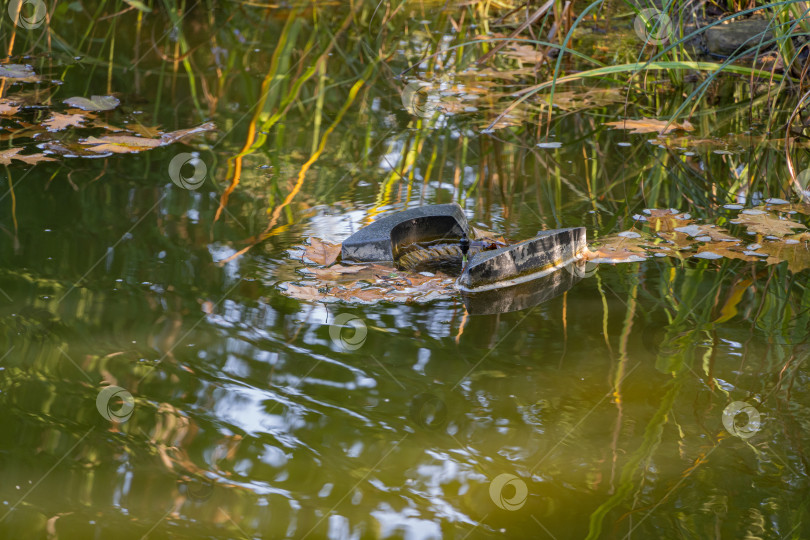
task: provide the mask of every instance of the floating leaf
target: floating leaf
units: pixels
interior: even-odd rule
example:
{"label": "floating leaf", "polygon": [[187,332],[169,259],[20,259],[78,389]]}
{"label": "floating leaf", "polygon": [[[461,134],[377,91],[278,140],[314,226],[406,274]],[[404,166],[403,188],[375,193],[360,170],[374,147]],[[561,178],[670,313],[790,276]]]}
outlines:
{"label": "floating leaf", "polygon": [[591,248],[585,254],[586,259],[595,262],[606,262],[610,263],[623,262],[636,262],[641,261],[647,258],[647,247],[644,243],[644,237],[630,238],[623,236],[616,235],[605,237],[599,239],[599,245]]}
{"label": "floating leaf", "polygon": [[637,120],[629,119],[605,123],[604,125],[611,126],[621,129],[630,130],[630,133],[638,134],[653,133],[659,133],[663,134],[676,130],[692,131],[694,128],[687,120],[682,123],[674,122],[670,122],[666,120],[646,119],[639,119]]}
{"label": "floating leaf", "polygon": [[341,244],[332,244],[324,242],[321,240],[314,237],[310,239],[310,244],[307,248],[304,257],[317,264],[328,266],[335,262],[341,251]]}
{"label": "floating leaf", "polygon": [[115,132],[128,131],[124,128],[118,127],[110,125],[98,119],[94,119],[92,125],[92,126],[104,129],[108,131]]}
{"label": "floating leaf", "polygon": [[647,222],[651,232],[670,232],[674,231],[678,228],[686,226],[693,222],[690,215],[686,213],[681,213],[674,209],[645,209],[643,213],[648,215],[642,219]]}
{"label": "floating leaf", "polygon": [[47,161],[56,161],[52,158],[50,158],[42,154],[18,155],[19,152],[23,150],[23,148],[11,148],[0,152],[0,165],[9,165],[12,159],[18,160],[33,165],[40,162]]}
{"label": "floating leaf", "polygon": [[63,103],[73,107],[75,107],[85,111],[108,111],[116,108],[121,103],[115,96],[102,96],[94,95],[89,99],[82,97],[72,97],[64,100]]}
{"label": "floating leaf", "polygon": [[501,244],[504,245],[508,245],[503,236],[499,236],[492,232],[476,228],[471,226],[471,230],[473,238],[477,240]]}
{"label": "floating leaf", "polygon": [[72,126],[75,127],[83,127],[82,122],[86,119],[82,116],[77,114],[64,114],[56,112],[52,112],[51,116],[45,121],[42,124],[48,131],[53,132],[62,130]]}
{"label": "floating leaf", "polygon": [[751,232],[760,234],[784,237],[793,234],[793,229],[805,229],[806,227],[799,223],[773,215],[755,208],[751,210],[741,212],[736,219],[730,221],[731,223],[743,225]]}
{"label": "floating leaf", "polygon": [[0,77],[7,78],[23,79],[24,78],[35,78],[36,75],[32,67],[28,65],[18,64],[2,64],[0,67]]}
{"label": "floating leaf", "polygon": [[727,234],[727,231],[714,225],[702,224],[694,224],[675,228],[675,231],[682,232],[699,241],[714,241],[739,242],[739,239]]}
{"label": "floating leaf", "polygon": [[752,262],[754,261],[763,260],[755,256],[747,255],[743,253],[744,249],[738,245],[733,245],[728,242],[718,242],[716,243],[702,245],[694,256],[698,258],[715,259],[719,258],[736,259]]}
{"label": "floating leaf", "polygon": [[107,135],[100,137],[90,137],[82,141],[81,144],[87,146],[89,150],[98,153],[134,153],[170,144],[191,135],[215,129],[214,124],[210,122],[197,127],[162,134],[159,138],[153,138],[139,137],[127,135]]}
{"label": "floating leaf", "polygon": [[6,99],[0,99],[0,115],[9,116],[17,113],[20,107],[16,104]]}
{"label": "floating leaf", "polygon": [[301,286],[291,283],[289,283],[285,291],[285,294],[293,298],[308,301],[320,301],[324,299],[326,295],[319,291],[317,287],[311,286]]}
{"label": "floating leaf", "polygon": [[119,135],[109,136],[98,137],[90,137],[82,141],[81,144],[94,146],[89,146],[88,150],[99,153],[135,153],[164,145],[160,139],[151,139],[140,137],[124,135]]}
{"label": "floating leaf", "polygon": [[777,263],[783,261],[787,261],[789,270],[795,273],[805,269],[810,268],[810,234],[806,233],[802,233],[784,241],[768,242],[759,249],[763,252],[773,256],[768,259],[769,262]]}
{"label": "floating leaf", "polygon": [[151,127],[136,123],[127,125],[127,130],[131,131],[145,137],[159,137],[162,133],[159,126]]}
{"label": "floating leaf", "polygon": [[[350,279],[356,279],[356,274],[369,270],[369,266],[346,266],[338,264],[325,268],[321,268],[307,269],[321,279],[326,279],[337,280],[345,276]],[[307,258],[311,258],[308,255]]]}

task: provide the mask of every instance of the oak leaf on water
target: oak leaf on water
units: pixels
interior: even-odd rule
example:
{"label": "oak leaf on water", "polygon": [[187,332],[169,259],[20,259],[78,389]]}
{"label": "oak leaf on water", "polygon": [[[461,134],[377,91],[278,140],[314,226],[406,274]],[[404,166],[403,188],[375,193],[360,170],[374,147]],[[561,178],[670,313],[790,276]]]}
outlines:
{"label": "oak leaf on water", "polygon": [[742,212],[730,223],[744,225],[749,232],[761,234],[768,236],[777,236],[782,237],[794,234],[794,229],[807,229],[804,225],[772,214],[755,208],[747,211]]}
{"label": "oak leaf on water", "polygon": [[55,159],[48,157],[41,153],[25,155],[18,155],[24,148],[11,148],[0,152],[0,165],[9,165],[12,159],[18,160],[33,165],[45,161],[55,161]]}
{"label": "oak leaf on water", "polygon": [[331,244],[314,237],[310,239],[310,244],[307,248],[304,254],[304,257],[317,264],[325,266],[329,266],[335,262],[341,251],[341,244]]}

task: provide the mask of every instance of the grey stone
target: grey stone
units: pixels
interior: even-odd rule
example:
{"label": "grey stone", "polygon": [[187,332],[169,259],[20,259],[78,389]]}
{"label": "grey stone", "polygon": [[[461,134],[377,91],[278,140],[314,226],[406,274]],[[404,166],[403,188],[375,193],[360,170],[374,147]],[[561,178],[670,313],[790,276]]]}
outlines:
{"label": "grey stone", "polygon": [[341,254],[343,260],[361,262],[379,262],[394,261],[398,248],[417,242],[441,239],[457,239],[469,230],[467,221],[462,208],[456,202],[451,204],[429,205],[402,211],[383,217],[356,232],[343,242]]}
{"label": "grey stone", "polygon": [[731,55],[737,52],[742,52],[763,43],[762,51],[772,48],[773,44],[768,42],[773,39],[773,34],[768,28],[770,22],[766,19],[750,19],[746,20],[734,21],[705,29],[706,47],[712,53],[722,55]]}
{"label": "grey stone", "polygon": [[534,238],[496,250],[479,253],[472,257],[457,281],[458,286],[463,290],[471,291],[508,286],[538,278],[553,270],[575,260],[577,255],[586,248],[586,233],[583,227],[544,231]]}
{"label": "grey stone", "polygon": [[489,290],[483,292],[463,294],[463,300],[466,311],[471,315],[482,315],[512,312],[534,307],[555,297],[571,289],[584,275],[584,263],[578,262],[567,265],[563,268],[534,280],[509,287]]}

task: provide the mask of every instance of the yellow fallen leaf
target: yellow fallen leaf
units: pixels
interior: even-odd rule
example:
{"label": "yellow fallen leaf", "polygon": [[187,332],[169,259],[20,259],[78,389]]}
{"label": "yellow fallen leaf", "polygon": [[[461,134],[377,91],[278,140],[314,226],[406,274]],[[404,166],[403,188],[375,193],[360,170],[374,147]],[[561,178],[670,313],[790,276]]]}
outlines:
{"label": "yellow fallen leaf", "polygon": [[42,126],[46,128],[48,131],[53,132],[62,130],[72,126],[75,127],[83,127],[82,122],[86,119],[82,116],[77,114],[64,114],[57,112],[52,112],[50,117],[42,123]]}

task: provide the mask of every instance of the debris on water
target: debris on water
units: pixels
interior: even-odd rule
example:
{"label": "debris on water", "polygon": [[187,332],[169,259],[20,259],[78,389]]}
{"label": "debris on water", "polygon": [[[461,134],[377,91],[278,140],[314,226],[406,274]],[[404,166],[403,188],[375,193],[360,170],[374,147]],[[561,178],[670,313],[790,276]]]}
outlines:
{"label": "debris on water", "polygon": [[705,252],[701,252],[694,255],[693,256],[697,258],[710,259],[710,260],[723,258],[723,256],[713,252],[709,251],[703,251]]}

